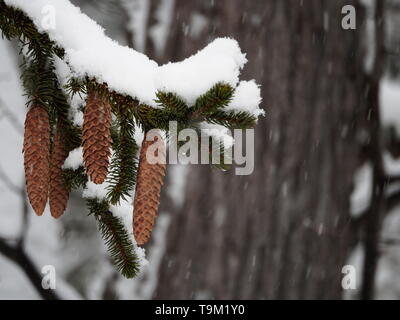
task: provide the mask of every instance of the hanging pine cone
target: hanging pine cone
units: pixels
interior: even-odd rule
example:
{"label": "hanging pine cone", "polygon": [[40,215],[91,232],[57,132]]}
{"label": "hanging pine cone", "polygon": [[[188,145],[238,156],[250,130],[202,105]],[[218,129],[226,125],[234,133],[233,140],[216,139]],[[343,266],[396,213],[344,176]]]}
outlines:
{"label": "hanging pine cone", "polygon": [[24,165],[26,182],[28,197],[33,209],[38,216],[42,215],[46,205],[48,197],[49,185],[49,159],[50,137],[50,128],[48,112],[43,108],[37,105],[33,105],[27,113],[25,123],[24,141],[23,145],[24,159]]}
{"label": "hanging pine cone", "polygon": [[110,125],[111,127],[111,107],[107,99],[99,95],[93,88],[88,94],[87,102],[84,113],[84,121],[82,135],[83,139],[83,151],[84,161],[87,173],[91,180],[96,184],[100,184],[104,182],[108,172],[111,142]]}
{"label": "hanging pine cone", "polygon": [[[148,149],[154,142],[152,141],[147,141],[147,135],[145,135],[140,152],[139,165],[134,203],[133,222],[133,229],[135,238],[138,245],[143,245],[149,240],[156,216],[160,200],[160,194],[161,188],[165,174],[166,166],[165,162],[161,163],[151,164],[147,161],[146,156]],[[165,148],[158,150],[165,158]],[[159,135],[157,139],[162,139]],[[155,155],[158,156],[157,152]]]}
{"label": "hanging pine cone", "polygon": [[69,153],[67,149],[63,140],[63,130],[62,126],[58,120],[54,142],[54,144],[51,156],[50,173],[50,185],[49,200],[51,215],[55,218],[59,218],[64,212],[67,206],[68,201],[69,197],[69,189],[65,185],[63,181],[62,172],[63,174],[62,168],[63,164]]}

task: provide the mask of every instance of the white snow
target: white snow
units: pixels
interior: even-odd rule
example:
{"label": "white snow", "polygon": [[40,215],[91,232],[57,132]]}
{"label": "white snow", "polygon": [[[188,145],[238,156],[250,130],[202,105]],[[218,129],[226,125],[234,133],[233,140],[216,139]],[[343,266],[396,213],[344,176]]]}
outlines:
{"label": "white snow", "polygon": [[71,70],[67,64],[67,63],[60,59],[60,58],[56,56],[54,57],[55,67],[55,72],[61,87],[66,97],[68,102],[71,107],[69,111],[69,117],[74,125],[79,126],[77,127],[82,127],[83,123],[83,113],[80,109],[80,107],[84,106],[86,98],[86,94],[76,94],[71,97],[65,89],[65,87],[68,83],[68,80],[73,77]]}
{"label": "white snow", "polygon": [[82,193],[83,198],[91,199],[104,200],[107,198],[107,194],[108,192],[107,187],[110,185],[105,181],[104,183],[100,184],[96,184],[92,181],[88,181],[86,185],[86,187],[83,191],[83,195]]}
{"label": "white snow", "polygon": [[256,116],[257,117],[261,115],[265,115],[265,111],[259,108],[259,106],[262,100],[260,87],[256,83],[254,79],[250,81],[241,81],[237,87],[233,98],[229,105],[226,108],[226,110],[242,111],[246,111]]}
{"label": "white snow", "polygon": [[81,147],[79,147],[71,151],[66,159],[62,168],[65,169],[69,169],[76,170],[80,167],[83,166],[83,148]]}
{"label": "white snow", "polygon": [[196,54],[188,58],[181,62],[173,63],[169,63],[160,67],[159,68],[156,79],[156,89],[164,91],[173,92],[184,99],[188,104],[192,105],[198,97],[207,91],[218,82],[226,82],[235,88],[239,80],[239,74],[244,65],[247,61],[245,54],[242,53],[238,44],[235,40],[227,38],[218,38]]}
{"label": "white snow", "polygon": [[[65,59],[69,64],[77,77],[91,76],[96,78],[98,82],[107,82],[110,89],[136,97],[143,102],[149,104],[154,104],[155,92],[153,80],[157,67],[157,63],[150,60],[147,56],[127,47],[121,46],[106,36],[102,28],[67,0],[6,0],[6,4],[18,7],[31,17],[39,31],[44,31],[48,33],[49,37],[65,49],[66,55]],[[41,9],[49,5],[53,6],[57,23],[56,28],[44,29],[42,23],[44,16]]]}
{"label": "white snow", "polygon": [[[72,119],[72,123],[76,126],[81,127],[83,126],[84,118],[83,112],[82,112],[77,109],[74,109],[73,106],[70,110],[70,116]],[[74,97],[79,97],[75,95]],[[72,100],[74,100],[73,98]],[[72,104],[71,105],[72,107]]]}
{"label": "white snow", "polygon": [[62,60],[59,57],[55,56],[54,57],[55,71],[59,82],[62,87],[64,87],[67,83],[70,77],[72,76],[71,71],[68,65]]}
{"label": "white snow", "polygon": [[[65,59],[75,77],[82,78],[86,76],[93,77],[99,82],[106,82],[111,90],[137,98],[143,103],[156,107],[155,96],[157,90],[171,91],[179,95],[190,104],[193,104],[196,98],[203,94],[218,82],[226,82],[234,87],[238,84],[240,71],[247,61],[236,40],[225,38],[218,38],[196,54],[181,62],[169,63],[159,67],[157,63],[151,60],[145,55],[125,46],[120,45],[105,35],[103,28],[84,14],[67,0],[5,0],[6,4],[19,8],[31,18],[40,32],[47,32],[50,38],[65,49]],[[245,94],[257,94],[256,83],[241,83],[238,89],[238,103],[243,103]],[[50,6],[54,9],[50,11],[55,13],[55,26],[51,27],[43,21],[48,21],[48,10],[42,11]],[[257,97],[249,97],[252,111],[261,99]],[[247,103],[239,107],[245,108]],[[256,109],[257,115],[262,113]]]}
{"label": "white snow", "polygon": [[203,133],[211,137],[212,137],[218,141],[223,143],[225,149],[231,148],[234,144],[234,139],[232,136],[231,132],[225,127],[221,125],[215,124],[211,124],[206,122],[202,122],[201,125],[201,129],[202,133]]}
{"label": "white snow", "polygon": [[134,139],[137,145],[140,147],[143,141],[144,137],[144,133],[142,128],[135,125]]}

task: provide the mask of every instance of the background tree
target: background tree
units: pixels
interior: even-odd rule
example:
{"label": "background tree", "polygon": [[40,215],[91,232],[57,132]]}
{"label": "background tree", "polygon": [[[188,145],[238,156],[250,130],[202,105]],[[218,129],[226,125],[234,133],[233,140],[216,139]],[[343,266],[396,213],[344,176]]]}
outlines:
{"label": "background tree", "polygon": [[[188,178],[188,183],[185,203],[180,211],[172,215],[171,227],[168,233],[168,245],[161,269],[159,283],[155,297],[162,298],[206,297],[219,299],[324,298],[341,298],[341,269],[346,263],[351,243],[349,204],[349,195],[352,189],[352,177],[356,169],[361,147],[357,140],[360,118],[367,116],[363,101],[362,64],[364,56],[361,46],[362,32],[362,10],[356,1],[349,2],[358,9],[358,31],[342,30],[341,25],[341,9],[348,1],[217,1],[213,7],[211,1],[176,1],[180,19],[171,33],[168,53],[174,61],[195,50],[211,37],[222,35],[233,35],[246,48],[251,63],[246,69],[246,75],[256,75],[263,88],[263,103],[267,111],[267,118],[261,122],[256,134],[255,174],[247,177],[235,177],[233,173],[218,174],[204,167],[192,168]],[[198,37],[185,37],[185,29],[179,26],[189,25],[194,12],[204,16],[206,22]]]}

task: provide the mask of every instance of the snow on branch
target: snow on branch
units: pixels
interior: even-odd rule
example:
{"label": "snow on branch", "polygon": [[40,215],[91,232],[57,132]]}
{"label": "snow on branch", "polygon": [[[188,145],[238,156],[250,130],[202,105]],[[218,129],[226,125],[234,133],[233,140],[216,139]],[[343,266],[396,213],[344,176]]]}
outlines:
{"label": "snow on branch", "polygon": [[[160,66],[145,55],[125,46],[120,45],[105,35],[105,30],[67,0],[0,0],[0,28],[7,39],[18,38],[24,47],[24,62],[21,68],[24,87],[30,100],[27,116],[31,125],[27,127],[34,133],[36,123],[44,123],[39,133],[25,135],[24,145],[30,148],[24,155],[35,155],[25,159],[27,163],[39,163],[51,177],[49,187],[47,178],[37,182],[33,175],[27,180],[33,186],[27,194],[38,203],[36,213],[41,214],[49,198],[51,214],[57,218],[64,213],[71,189],[82,189],[90,213],[97,220],[101,234],[119,271],[128,278],[134,277],[145,264],[144,250],[138,247],[148,240],[157,211],[165,172],[165,164],[150,165],[147,161],[144,147],[138,154],[139,143],[151,129],[169,130],[170,121],[177,121],[182,128],[210,129],[208,135],[216,142],[219,157],[235,142],[228,133],[230,129],[243,129],[254,128],[258,117],[265,112],[259,108],[261,101],[260,87],[253,81],[239,81],[240,73],[247,61],[236,40],[228,38],[218,38],[192,56],[180,62],[170,63]],[[46,141],[49,147],[52,143],[51,162],[49,155],[51,149],[41,150],[35,141]],[[152,219],[140,220],[140,216],[149,207],[152,211]],[[146,181],[155,181],[155,187],[149,187]],[[51,142],[50,131],[55,130],[55,138]],[[126,198],[134,198],[135,208]],[[44,190],[38,199],[36,189]],[[222,169],[227,168],[224,162],[217,165]],[[49,23],[49,15],[53,15],[53,21]],[[151,192],[143,192],[148,187]]]}
{"label": "snow on branch", "polygon": [[[157,90],[174,92],[189,104],[193,103],[198,97],[217,83],[224,82],[235,88],[239,82],[240,71],[247,61],[236,40],[225,38],[216,39],[201,51],[181,62],[170,63],[160,66],[145,55],[125,46],[120,45],[105,35],[104,29],[84,14],[67,0],[4,0],[6,4],[21,10],[32,19],[39,32],[46,32],[50,39],[65,50],[64,59],[71,69],[73,76],[79,78],[89,77],[94,78],[100,83],[107,83],[110,90],[138,99],[140,103],[146,104],[155,108],[159,107],[155,101]],[[263,113],[258,107],[261,100],[260,92],[254,82],[239,84],[240,96],[233,101],[232,109],[236,109],[239,101],[241,109],[248,105],[246,110],[257,116]],[[54,7],[55,21],[55,28],[43,28],[44,13],[49,6]],[[254,102],[249,106],[248,98]]]}
{"label": "snow on branch", "polygon": [[196,54],[180,62],[166,64],[158,68],[155,79],[156,87],[158,90],[173,92],[185,100],[188,104],[192,105],[198,97],[210,89],[214,85],[219,82],[227,83],[235,88],[239,80],[239,73],[247,61],[246,57],[241,51],[237,41],[227,38],[220,38],[215,40]]}

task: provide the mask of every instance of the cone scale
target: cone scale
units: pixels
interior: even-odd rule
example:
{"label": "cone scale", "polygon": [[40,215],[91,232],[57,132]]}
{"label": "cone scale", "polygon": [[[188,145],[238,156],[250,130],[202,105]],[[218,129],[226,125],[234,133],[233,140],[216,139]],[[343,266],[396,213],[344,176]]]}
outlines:
{"label": "cone scale", "polygon": [[87,101],[84,113],[84,119],[82,135],[83,154],[86,171],[91,181],[92,181],[96,184],[102,184],[107,176],[108,172],[111,143],[112,143],[110,129],[112,119],[111,116],[111,107],[107,99],[100,96],[94,89],[89,89]]}
{"label": "cone scale", "polygon": [[[166,166],[165,161],[153,164],[149,162],[146,155],[149,149],[155,141],[147,141],[147,134],[146,134],[143,141],[140,153],[138,174],[137,178],[134,202],[133,223],[133,230],[136,241],[138,245],[143,245],[149,240],[154,224],[160,201],[160,193],[165,174]],[[162,142],[162,147],[159,148],[155,155],[165,159],[165,146]],[[159,135],[157,139],[162,139]],[[161,154],[156,154],[160,152]]]}
{"label": "cone scale", "polygon": [[55,218],[59,218],[64,212],[67,206],[68,201],[69,197],[69,189],[65,185],[63,181],[62,172],[62,168],[63,164],[69,153],[63,141],[62,126],[58,120],[54,141],[54,145],[51,156],[50,175],[50,186],[49,199],[50,209],[51,215]]}
{"label": "cone scale", "polygon": [[32,207],[36,214],[40,216],[42,215],[47,202],[49,189],[49,161],[50,139],[50,128],[48,112],[42,107],[34,104],[27,113],[25,123],[23,150],[24,156],[24,164],[26,184],[28,197]]}

